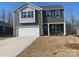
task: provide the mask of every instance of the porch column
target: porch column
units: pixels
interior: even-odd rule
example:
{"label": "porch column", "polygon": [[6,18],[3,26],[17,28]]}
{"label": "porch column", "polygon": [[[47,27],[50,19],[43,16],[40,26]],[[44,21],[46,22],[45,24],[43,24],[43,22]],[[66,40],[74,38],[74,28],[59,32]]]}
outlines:
{"label": "porch column", "polygon": [[64,21],[64,35],[66,35],[66,25]]}
{"label": "porch column", "polygon": [[50,35],[49,28],[49,22],[48,25],[48,37]]}

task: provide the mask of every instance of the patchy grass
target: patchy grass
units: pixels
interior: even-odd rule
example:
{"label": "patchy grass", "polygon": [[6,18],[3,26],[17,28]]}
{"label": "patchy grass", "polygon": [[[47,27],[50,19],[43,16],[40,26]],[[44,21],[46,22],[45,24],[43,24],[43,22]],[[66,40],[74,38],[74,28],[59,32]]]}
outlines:
{"label": "patchy grass", "polygon": [[44,36],[40,37],[36,40],[22,52],[16,57],[27,57],[25,56],[30,57],[31,56],[32,57],[36,57],[34,56],[38,57],[41,57],[50,56],[48,57],[53,56],[79,56],[79,37],[69,36],[55,36],[43,37]]}

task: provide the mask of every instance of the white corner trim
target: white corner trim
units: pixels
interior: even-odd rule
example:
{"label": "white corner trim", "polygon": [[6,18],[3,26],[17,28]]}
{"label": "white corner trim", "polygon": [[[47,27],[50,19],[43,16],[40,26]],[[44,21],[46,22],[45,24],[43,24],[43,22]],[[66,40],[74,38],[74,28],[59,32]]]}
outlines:
{"label": "white corner trim", "polygon": [[64,21],[64,35],[66,35],[66,25]]}
{"label": "white corner trim", "polygon": [[41,33],[43,36],[43,18],[42,17],[43,17],[42,13],[42,9],[41,11],[41,28],[42,33]]}
{"label": "white corner trim", "polygon": [[50,35],[49,28],[49,22],[48,25],[48,37]]}
{"label": "white corner trim", "polygon": [[14,15],[14,11],[13,13],[13,36],[15,36],[15,22]]}

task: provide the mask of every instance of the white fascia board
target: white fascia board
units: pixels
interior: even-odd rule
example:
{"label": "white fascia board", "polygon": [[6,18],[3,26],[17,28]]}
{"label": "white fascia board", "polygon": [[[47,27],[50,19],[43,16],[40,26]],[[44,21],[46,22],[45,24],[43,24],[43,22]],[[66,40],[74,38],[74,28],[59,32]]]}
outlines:
{"label": "white fascia board", "polygon": [[27,1],[28,4],[33,6],[41,10],[44,9],[40,7],[35,5],[28,2]]}
{"label": "white fascia board", "polygon": [[[27,4],[24,4],[21,6],[15,9],[14,11],[22,9],[24,7],[23,5],[27,6],[26,5],[28,6],[28,5],[31,5],[31,6],[35,7],[34,9],[37,9],[37,10],[43,10],[43,8],[40,7],[35,5],[28,2],[27,2]],[[22,7],[21,9],[20,7]],[[27,5],[28,4],[28,5]],[[22,6],[23,6],[23,7]],[[20,8],[20,9],[19,9]]]}
{"label": "white fascia board", "polygon": [[47,23],[50,24],[64,24],[64,22],[56,22],[54,23]]}

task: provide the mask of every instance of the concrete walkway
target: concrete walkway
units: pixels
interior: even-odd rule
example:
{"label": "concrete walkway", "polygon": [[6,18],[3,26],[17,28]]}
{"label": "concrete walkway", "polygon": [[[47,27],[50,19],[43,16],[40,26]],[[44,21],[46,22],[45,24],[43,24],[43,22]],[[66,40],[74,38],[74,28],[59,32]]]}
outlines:
{"label": "concrete walkway", "polygon": [[14,57],[20,53],[21,52],[27,47],[35,40],[36,40],[37,37],[33,36],[29,36],[31,37],[18,37],[10,38],[5,40],[1,40],[0,43],[0,57]]}

